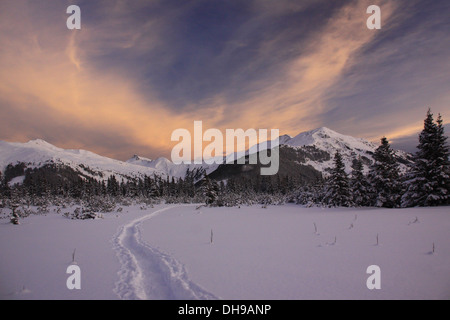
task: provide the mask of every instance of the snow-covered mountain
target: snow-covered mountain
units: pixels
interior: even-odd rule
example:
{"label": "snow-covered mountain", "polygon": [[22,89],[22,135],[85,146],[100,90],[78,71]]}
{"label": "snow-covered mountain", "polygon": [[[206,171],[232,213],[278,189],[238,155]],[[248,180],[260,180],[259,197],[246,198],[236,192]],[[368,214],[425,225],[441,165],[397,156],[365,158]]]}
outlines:
{"label": "snow-covered mountain", "polygon": [[[165,178],[169,177],[184,178],[189,170],[196,181],[201,179],[205,173],[209,174],[213,173],[222,180],[226,179],[231,171],[233,175],[240,174],[241,169],[237,168],[231,170],[227,165],[211,164],[175,164],[167,158],[161,157],[154,160],[135,155],[125,162],[101,156],[90,151],[59,148],[43,140],[38,139],[23,143],[15,143],[0,141],[0,171],[4,172],[7,166],[22,163],[28,168],[39,168],[49,164],[61,165],[71,168],[81,176],[94,178],[98,180],[106,180],[113,175],[120,180],[130,178],[156,175]],[[306,171],[314,170],[306,175],[313,177],[322,174],[326,176],[329,169],[333,167],[334,154],[338,151],[342,154],[346,167],[346,171],[350,173],[353,159],[361,157],[366,173],[373,162],[373,155],[378,145],[363,139],[340,134],[330,129],[324,127],[301,133],[294,137],[286,135],[280,136],[280,174],[289,175],[300,172],[304,175]],[[405,152],[396,150],[395,153],[399,161],[402,170],[406,169],[406,164],[411,161],[411,155]],[[247,156],[258,151],[258,146],[253,146],[246,152]],[[20,182],[20,176],[13,181]],[[244,168],[248,174],[248,165]]]}
{"label": "snow-covered mountain", "polygon": [[[367,174],[371,165],[374,161],[373,156],[378,145],[364,139],[343,135],[325,127],[321,127],[313,130],[301,133],[294,137],[284,135],[279,137],[279,170],[278,172],[280,176],[287,176],[303,183],[308,183],[313,182],[322,176],[325,177],[329,175],[331,169],[334,165],[334,155],[338,150],[341,154],[348,174],[352,171],[352,164],[354,160],[360,157],[363,163],[364,170]],[[233,177],[245,176],[246,178],[255,179],[260,175],[260,165],[236,165],[232,166],[221,166],[211,174],[212,178],[219,180],[227,180]],[[401,171],[405,171],[408,164],[412,162],[411,155],[403,151],[395,150],[395,155],[399,162]],[[259,146],[252,146],[246,154],[246,155],[254,153],[258,151]]]}
{"label": "snow-covered mountain", "polygon": [[167,158],[161,157],[153,160],[143,157],[135,155],[133,157],[126,161],[128,163],[154,169],[164,173],[169,176],[177,178],[184,178],[188,169],[195,174],[197,174],[197,179],[203,178],[203,172],[209,174],[215,170],[220,165],[216,164],[209,165],[205,163],[199,164],[175,164]]}
{"label": "snow-covered mountain", "polygon": [[[373,154],[379,145],[368,141],[364,139],[341,134],[325,127],[321,127],[307,132],[303,132],[292,138],[284,140],[281,144],[297,149],[307,149],[304,147],[313,147],[330,155],[329,160],[317,160],[313,158],[306,159],[305,164],[310,165],[319,171],[323,172],[328,168],[332,167],[335,153],[339,151],[343,157],[346,167],[346,171],[350,174],[353,159],[361,157],[366,173],[373,162]],[[399,161],[401,171],[406,169],[405,164],[410,161],[410,154],[400,150],[395,150],[395,155]]]}
{"label": "snow-covered mountain", "polygon": [[61,165],[71,168],[84,177],[92,177],[98,180],[106,180],[112,175],[120,179],[130,177],[141,177],[145,175],[150,176],[157,175],[163,177],[167,176],[165,172],[154,168],[121,161],[101,156],[90,151],[74,149],[65,149],[59,148],[43,140],[38,139],[23,143],[13,143],[0,141],[0,171],[3,173],[8,165],[15,165],[20,163],[24,163],[28,169],[37,168],[52,164]]}
{"label": "snow-covered mountain", "polygon": [[351,136],[343,135],[325,127],[321,127],[307,132],[303,132],[292,138],[285,141],[284,144],[294,147],[299,147],[307,145],[314,145],[318,148],[322,150],[333,150],[345,148],[349,147],[352,149],[368,150],[372,150],[377,147],[374,143],[368,141],[360,138],[355,138]]}

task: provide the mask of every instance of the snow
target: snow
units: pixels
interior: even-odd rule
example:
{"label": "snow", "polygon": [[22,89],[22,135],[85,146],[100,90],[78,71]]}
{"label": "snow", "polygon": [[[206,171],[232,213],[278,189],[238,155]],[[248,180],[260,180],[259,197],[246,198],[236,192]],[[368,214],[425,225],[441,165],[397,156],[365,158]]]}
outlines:
{"label": "snow", "polygon": [[[119,181],[124,177],[129,176],[158,175],[166,177],[184,178],[187,170],[204,169],[208,175],[216,170],[220,164],[175,164],[167,158],[161,157],[154,160],[135,155],[125,162],[101,156],[89,151],[74,149],[61,149],[41,139],[37,139],[24,143],[11,143],[0,140],[0,171],[4,171],[8,164],[26,163],[28,167],[40,167],[51,162],[64,164],[85,175],[106,181],[111,175],[119,175]],[[327,176],[326,169],[332,168],[334,154],[339,150],[343,157],[347,173],[351,172],[352,160],[359,156],[373,161],[372,155],[378,145],[363,139],[340,134],[326,127],[322,127],[311,131],[301,133],[292,138],[288,135],[279,136],[279,144],[297,148],[301,148],[305,146],[313,146],[330,154],[330,161],[319,161],[307,160],[303,165],[310,165]],[[270,148],[274,145],[272,140],[267,143],[255,144],[245,151],[245,156]],[[229,162],[237,158],[237,152],[227,155],[225,162]],[[394,153],[403,159],[407,159],[407,153],[398,150]],[[102,173],[103,177],[93,176],[91,170],[98,172]],[[405,172],[406,168],[405,164],[399,164],[400,171]],[[368,173],[369,167],[365,163],[363,172]],[[86,165],[90,170],[86,170]]]}
{"label": "snow", "polygon": [[149,168],[101,156],[89,151],[74,149],[63,149],[52,145],[40,139],[32,140],[26,143],[13,143],[0,141],[0,171],[4,171],[8,164],[16,164],[20,162],[26,163],[28,167],[40,167],[46,164],[52,163],[57,163],[64,164],[88,176],[92,176],[91,172],[84,169],[86,167],[103,174],[103,178],[95,176],[96,179],[101,179],[106,180],[112,175],[133,176],[146,175],[153,176],[154,174],[164,176],[166,174],[154,168]]}
{"label": "snow", "polygon": [[[264,209],[258,207],[244,208],[202,208],[199,212],[175,211],[157,217],[143,228],[144,240],[184,262],[192,280],[224,299],[358,299],[362,298],[393,299],[450,298],[450,245],[447,234],[450,223],[448,208],[399,210],[361,209],[338,209],[300,208],[296,206],[281,206]],[[382,290],[374,292],[366,288],[367,277],[366,268],[372,264],[380,265],[382,272]],[[442,250],[439,254],[429,255],[434,241]],[[213,244],[208,243],[211,228],[215,234]],[[314,223],[316,223],[320,236],[314,235]],[[409,224],[417,216],[420,223]],[[374,246],[379,233],[380,245]],[[168,223],[172,228],[164,228]]]}
{"label": "snow", "polygon": [[[31,216],[25,219],[21,219],[17,229],[12,228],[6,219],[0,221],[1,254],[2,258],[0,262],[0,299],[115,299],[112,280],[116,275],[118,265],[108,240],[115,231],[116,227],[114,219],[97,220],[91,221],[83,220],[69,220],[61,215],[51,214],[45,216]],[[81,269],[81,290],[67,290],[66,285],[67,276],[66,271],[71,262],[73,250],[76,249],[76,260]],[[26,287],[27,293],[21,291]]]}
{"label": "snow", "polygon": [[172,257],[159,251],[143,242],[141,239],[139,226],[142,222],[176,206],[171,206],[154,211],[154,212],[148,215],[133,220],[122,228],[114,239],[114,247],[121,263],[121,270],[119,271],[120,279],[116,284],[115,292],[121,299],[139,299],[143,300],[152,299],[218,299],[190,281],[184,268],[185,267]]}
{"label": "snow", "polygon": [[326,127],[322,127],[317,129],[301,133],[284,143],[293,147],[297,147],[309,145],[315,145],[319,149],[327,151],[330,150],[334,150],[344,148],[348,146],[352,149],[362,150],[367,151],[372,151],[377,148],[376,144],[360,138],[356,138],[338,133]]}
{"label": "snow", "polygon": [[209,165],[205,163],[199,164],[175,164],[167,158],[162,157],[152,160],[139,156],[134,156],[125,162],[138,165],[157,170],[160,172],[164,172],[166,175],[177,178],[184,178],[188,169],[192,171],[196,169],[205,169],[206,173],[209,174],[217,169],[217,167],[220,165],[216,164]]}
{"label": "snow", "polygon": [[152,162],[153,160],[151,159],[136,155],[134,155],[134,156],[125,162],[129,163],[136,164],[145,166],[146,165]]}
{"label": "snow", "polygon": [[[265,209],[259,206],[223,208],[209,208],[196,205],[159,205],[142,210],[137,206],[124,207],[122,212],[104,214],[104,219],[88,220],[69,220],[61,214],[34,215],[21,220],[19,226],[11,225],[7,219],[0,219],[0,299],[277,299],[450,299],[450,245],[448,234],[450,219],[448,207],[394,209],[362,208],[306,208],[297,205],[269,206]],[[68,290],[66,268],[71,263],[73,250],[76,249],[76,261],[81,270],[81,290]],[[381,267],[381,290],[368,290],[366,268],[372,264]],[[214,238],[211,244],[211,229]]]}
{"label": "snow", "polygon": [[[313,167],[317,170],[326,174],[327,176],[325,169],[333,167],[333,161],[335,153],[339,151],[343,157],[346,172],[350,174],[353,159],[355,159],[359,156],[367,158],[373,161],[373,154],[378,147],[378,145],[361,138],[356,138],[351,136],[340,134],[326,127],[322,127],[313,130],[301,133],[291,139],[287,140],[282,144],[295,148],[301,148],[305,146],[314,146],[318,149],[327,152],[330,156],[330,160],[321,162],[308,160],[305,164]],[[406,159],[408,154],[400,150],[395,150],[396,156]],[[406,170],[406,166],[400,163],[399,168],[402,173]],[[369,172],[369,167],[364,164],[364,173]]]}
{"label": "snow", "polygon": [[18,176],[12,179],[8,183],[9,187],[13,187],[15,185],[21,185],[25,179],[25,175],[21,175],[23,176]]}
{"label": "snow", "polygon": [[[300,148],[306,146],[317,146],[315,147],[330,154],[330,161],[319,161],[307,160],[306,165],[310,165],[327,176],[325,169],[333,167],[333,155],[339,150],[343,155],[347,173],[351,172],[351,167],[353,159],[359,156],[365,157],[372,160],[372,155],[378,145],[361,138],[357,138],[341,134],[323,126],[317,129],[301,133],[294,137],[287,135],[278,136],[278,144],[296,148]],[[169,160],[163,157],[153,160],[147,159],[143,157],[135,155],[126,162],[160,170],[170,176],[182,178],[185,174],[188,167],[191,171],[195,168],[204,168],[208,174],[214,171],[218,166],[217,164],[209,165],[204,163],[200,165],[188,164],[175,165]],[[253,154],[271,147],[274,143],[270,140],[267,142],[263,142],[253,145],[243,153],[234,152],[226,156],[225,163],[231,163],[240,156]],[[402,151],[396,151],[396,154],[401,157],[406,158],[406,153]],[[369,169],[365,164],[363,172],[367,173]],[[401,169],[405,171],[405,165],[400,165]]]}
{"label": "snow", "polygon": [[280,146],[282,144],[286,144],[286,142],[292,139],[292,137],[286,134],[279,137],[279,142]]}

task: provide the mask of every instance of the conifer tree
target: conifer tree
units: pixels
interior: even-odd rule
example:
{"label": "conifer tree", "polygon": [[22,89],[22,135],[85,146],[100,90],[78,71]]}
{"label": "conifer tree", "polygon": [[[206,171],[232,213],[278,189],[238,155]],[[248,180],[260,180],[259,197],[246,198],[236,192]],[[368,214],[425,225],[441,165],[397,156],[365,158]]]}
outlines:
{"label": "conifer tree", "polygon": [[443,119],[439,113],[437,121],[437,133],[435,149],[435,155],[434,164],[433,168],[432,173],[435,178],[436,188],[434,189],[434,193],[428,200],[431,205],[446,205],[450,204],[450,151],[449,147],[447,143],[447,137],[444,130]]}
{"label": "conifer tree", "polygon": [[10,223],[17,225],[19,224],[19,216],[18,209],[20,205],[20,202],[19,191],[16,186],[11,189],[11,196],[8,202],[8,205],[12,212],[11,213]]}
{"label": "conifer tree", "polygon": [[360,157],[359,157],[353,161],[351,179],[350,178],[352,198],[354,205],[359,206],[366,206],[370,205],[369,190],[370,192],[369,184],[366,177],[363,172],[363,164]]}
{"label": "conifer tree", "polygon": [[398,163],[394,155],[394,153],[387,139],[384,136],[381,140],[381,145],[376,150],[374,154],[374,163],[371,168],[369,175],[369,178],[373,195],[372,200],[372,205],[379,207],[383,207],[394,208],[400,206],[401,184],[399,180],[400,175],[399,174]]}
{"label": "conifer tree", "polygon": [[348,207],[353,205],[349,185],[349,180],[347,175],[345,171],[345,166],[341,154],[337,151],[334,158],[334,166],[332,169],[331,175],[326,185],[326,190],[324,198],[324,204],[331,206],[339,206]]}
{"label": "conifer tree", "polygon": [[215,180],[211,180],[205,172],[202,188],[205,197],[205,201],[206,205],[215,205],[218,199],[219,191],[219,187],[216,181]]}
{"label": "conifer tree", "polygon": [[418,150],[414,157],[414,163],[409,173],[405,182],[407,190],[402,198],[402,206],[406,207],[415,206],[432,206],[449,204],[450,195],[449,176],[449,148],[446,143],[447,138],[444,132],[443,121],[440,114],[435,124],[433,118],[430,108],[424,121],[424,128],[419,136],[419,141]]}

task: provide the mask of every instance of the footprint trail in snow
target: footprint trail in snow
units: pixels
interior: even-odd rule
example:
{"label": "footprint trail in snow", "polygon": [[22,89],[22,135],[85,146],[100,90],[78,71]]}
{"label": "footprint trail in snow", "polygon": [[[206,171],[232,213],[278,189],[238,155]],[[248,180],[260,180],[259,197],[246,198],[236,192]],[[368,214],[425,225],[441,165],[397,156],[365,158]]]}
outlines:
{"label": "footprint trail in snow", "polygon": [[142,300],[154,299],[159,300],[170,300],[219,299],[189,280],[187,273],[183,265],[172,257],[148,245],[141,239],[140,228],[141,223],[165,211],[176,208],[181,206],[173,206],[157,210],[149,214],[132,221],[122,227],[113,239],[113,247],[120,261],[121,267],[118,273],[120,279],[116,282],[114,291],[121,299]]}

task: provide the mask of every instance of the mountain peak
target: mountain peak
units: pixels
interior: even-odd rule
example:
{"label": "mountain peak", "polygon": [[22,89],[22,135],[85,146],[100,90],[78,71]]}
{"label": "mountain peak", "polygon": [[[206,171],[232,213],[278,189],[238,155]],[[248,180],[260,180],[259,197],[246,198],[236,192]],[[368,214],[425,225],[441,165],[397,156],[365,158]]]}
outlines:
{"label": "mountain peak", "polygon": [[170,160],[164,157],[160,157],[156,159],[155,162],[158,163],[172,163]]}
{"label": "mountain peak", "polygon": [[33,139],[28,141],[29,144],[43,144],[48,145],[51,144],[46,141],[42,139],[38,139],[40,138],[36,139]]}
{"label": "mountain peak", "polygon": [[309,131],[303,132],[286,142],[286,144],[293,147],[314,146],[325,151],[333,151],[333,154],[338,149],[353,149],[373,151],[376,147],[374,144],[366,140],[341,134],[333,130],[326,127],[322,127]]}
{"label": "mountain peak", "polygon": [[140,156],[139,156],[136,154],[125,162],[130,163],[136,163],[141,162],[148,163],[146,162],[151,162],[154,160]]}
{"label": "mountain peak", "polygon": [[30,146],[37,147],[41,147],[49,149],[58,149],[57,147],[52,144],[51,144],[46,141],[42,139],[33,139],[35,140],[31,140],[26,143],[25,144],[25,145]]}
{"label": "mountain peak", "polygon": [[127,179],[131,177],[141,177],[154,174],[166,177],[166,174],[153,168],[145,168],[102,156],[89,151],[74,149],[65,149],[59,148],[41,139],[35,139],[24,143],[0,142],[0,171],[4,171],[8,164],[16,165],[18,163],[25,163],[28,168],[39,168],[49,164],[51,165],[56,164],[68,167],[77,172],[83,177],[89,176],[95,179],[105,180],[112,175],[122,178]]}
{"label": "mountain peak", "polygon": [[132,157],[127,161],[136,161],[143,160],[144,158],[139,156],[136,154],[134,154],[133,157]]}
{"label": "mountain peak", "polygon": [[310,132],[319,132],[331,134],[336,134],[337,132],[327,127],[322,127],[315,129]]}
{"label": "mountain peak", "polygon": [[279,137],[279,142],[280,146],[281,144],[285,144],[290,140],[293,138],[289,135],[285,134],[280,136]]}

